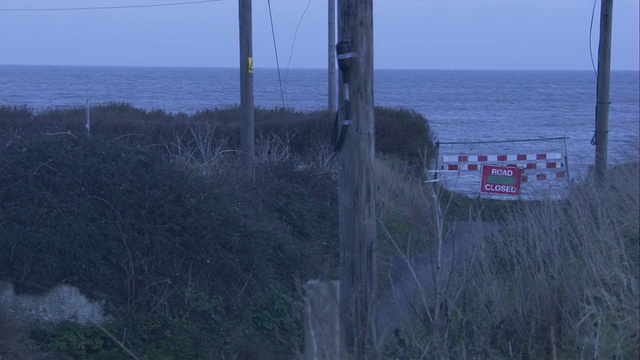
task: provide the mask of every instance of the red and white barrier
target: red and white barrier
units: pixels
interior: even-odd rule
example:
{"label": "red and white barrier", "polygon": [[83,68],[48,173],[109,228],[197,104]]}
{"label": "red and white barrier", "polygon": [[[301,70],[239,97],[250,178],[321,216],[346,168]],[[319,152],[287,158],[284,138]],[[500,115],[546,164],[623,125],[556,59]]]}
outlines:
{"label": "red and white barrier", "polygon": [[559,153],[540,153],[538,154],[527,154],[505,155],[464,155],[442,156],[442,162],[447,163],[458,163],[481,162],[489,162],[512,161],[521,161],[544,160],[560,160],[564,158],[563,154]]}
{"label": "red and white barrier", "polygon": [[521,181],[524,183],[536,180],[546,180],[555,178],[557,179],[566,178],[567,176],[567,172],[565,171],[561,171],[556,173],[548,174],[544,173],[538,174],[535,175],[535,178],[531,178],[530,179],[528,175],[523,175]]}
{"label": "red and white barrier", "polygon": [[[480,171],[483,164],[498,164],[509,167],[516,167],[524,170],[522,178],[522,182],[528,182],[538,180],[542,180],[567,178],[568,176],[564,163],[560,161],[547,161],[550,160],[565,160],[563,153],[539,153],[537,154],[492,155],[447,155],[440,157],[441,163],[434,172],[475,171]],[[548,173],[530,174],[529,170],[535,170],[553,172],[549,174]]]}
{"label": "red and white barrier", "polygon": [[[553,169],[562,168],[563,164],[560,162],[549,162],[545,163],[528,163],[520,165],[516,163],[510,164],[505,164],[505,166],[510,167],[516,167],[524,169]],[[482,164],[467,164],[463,163],[461,164],[444,164],[440,166],[440,170],[457,171],[477,171],[481,170]]]}

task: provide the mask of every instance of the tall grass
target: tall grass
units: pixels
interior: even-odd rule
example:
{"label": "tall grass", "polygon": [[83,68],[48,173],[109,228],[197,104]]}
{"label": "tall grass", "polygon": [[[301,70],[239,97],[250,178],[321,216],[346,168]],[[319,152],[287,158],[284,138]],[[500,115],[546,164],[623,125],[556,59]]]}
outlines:
{"label": "tall grass", "polygon": [[604,185],[589,180],[573,188],[565,201],[545,201],[541,204],[530,205],[524,204],[506,219],[501,235],[485,239],[481,244],[473,280],[477,298],[487,311],[485,323],[488,343],[504,355],[515,358],[564,357],[595,358],[637,358],[640,320],[638,313],[639,286],[638,263],[638,168],[636,164],[616,168],[608,174],[608,183]]}
{"label": "tall grass", "polygon": [[[431,262],[431,276],[428,280],[414,276],[424,294],[408,298],[411,316],[387,343],[387,354],[404,354],[410,358],[461,358],[560,359],[568,358],[591,359],[631,359],[640,356],[639,274],[640,264],[638,162],[615,167],[609,172],[606,184],[590,180],[573,185],[566,199],[518,203],[501,210],[509,210],[495,223],[479,222],[475,224],[500,227],[498,233],[477,228],[469,234],[474,240],[472,251],[464,255],[466,259],[448,270],[438,257],[447,255],[446,247],[436,246]],[[412,273],[417,274],[422,271],[416,262],[410,263]],[[431,203],[431,212],[441,219],[444,215]],[[428,241],[442,240],[437,230]],[[451,276],[437,276],[441,268]],[[405,257],[403,249],[397,249]]]}

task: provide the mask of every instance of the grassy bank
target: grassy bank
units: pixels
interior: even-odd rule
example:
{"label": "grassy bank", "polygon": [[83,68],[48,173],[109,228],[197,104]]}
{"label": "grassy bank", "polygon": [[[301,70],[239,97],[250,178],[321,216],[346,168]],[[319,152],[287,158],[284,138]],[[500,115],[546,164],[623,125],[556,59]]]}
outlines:
{"label": "grassy bank", "polygon": [[[435,280],[423,282],[424,289],[409,300],[412,310],[403,325],[387,343],[386,356],[398,358],[425,358],[564,359],[568,358],[619,359],[637,358],[640,354],[640,316],[638,308],[640,260],[638,162],[613,167],[607,175],[607,182],[603,184],[590,179],[572,186],[567,197],[561,200],[544,200],[533,202],[519,202],[498,206],[466,199],[470,217],[480,220],[468,235],[472,242],[469,251],[440,273],[434,268]],[[483,231],[489,224],[498,226],[498,232]],[[441,196],[457,201],[457,196],[442,192]],[[447,218],[446,212],[441,212],[439,218]],[[488,223],[486,219],[497,219]]]}
{"label": "grassy bank", "polygon": [[[44,293],[59,283],[73,284],[92,299],[102,299],[112,319],[101,328],[64,323],[54,327],[34,328],[0,312],[0,357],[32,360],[46,353],[64,354],[73,359],[130,359],[123,346],[142,359],[283,359],[303,351],[300,283],[313,278],[336,278],[339,264],[336,157],[328,148],[333,117],[327,112],[302,113],[286,110],[257,110],[256,115],[256,182],[246,182],[238,171],[238,108],[209,110],[190,115],[141,110],[121,103],[92,108],[92,137],[86,136],[84,109],[58,110],[35,113],[27,108],[0,107],[0,281],[13,282],[17,293]],[[472,231],[469,251],[441,271],[410,298],[406,320],[385,339],[382,350],[384,357],[402,359],[433,358],[637,358],[639,354],[638,277],[638,163],[613,168],[605,187],[588,181],[573,185],[566,199],[503,203],[470,198],[423,184],[423,154],[434,154],[432,136],[425,118],[409,110],[376,109],[376,210],[380,226],[378,244],[381,290],[397,285],[390,269],[397,259],[427,257],[426,264],[449,245],[446,235],[458,222],[472,220],[500,231]]]}
{"label": "grassy bank", "polygon": [[[286,110],[256,111],[256,182],[247,182],[237,170],[238,108],[198,112],[192,116],[145,111],[121,104],[92,108],[92,137],[86,136],[84,109],[58,110],[35,113],[25,108],[0,107],[0,280],[14,284],[17,293],[44,293],[61,282],[76,286],[92,299],[102,299],[112,320],[103,327],[142,359],[199,359],[204,358],[281,359],[302,350],[301,300],[296,283],[315,278],[336,277],[338,256],[337,195],[335,156],[328,148],[333,120],[331,113],[300,113]],[[3,329],[5,334],[23,334],[22,340],[33,345],[33,351],[63,353],[77,359],[130,358],[128,354],[101,329],[66,323],[53,328],[27,329],[13,320],[2,323],[22,331]],[[419,114],[404,110],[376,109],[378,152],[415,168],[425,147],[433,147],[427,123]],[[0,348],[0,356],[33,358],[23,346],[20,357],[13,347]],[[398,217],[399,208],[391,198],[385,205],[386,217]]]}

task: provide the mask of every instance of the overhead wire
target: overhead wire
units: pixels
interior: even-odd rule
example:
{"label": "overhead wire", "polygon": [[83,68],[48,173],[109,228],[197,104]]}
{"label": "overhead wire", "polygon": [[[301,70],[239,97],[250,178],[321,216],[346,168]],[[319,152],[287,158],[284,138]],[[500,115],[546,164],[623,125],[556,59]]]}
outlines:
{"label": "overhead wire", "polygon": [[168,3],[152,4],[130,5],[104,6],[80,7],[54,8],[0,8],[0,12],[42,12],[65,11],[77,11],[100,10],[128,9],[137,8],[150,8],[157,7],[178,6],[199,4],[223,1],[221,0],[194,0],[190,1]]}
{"label": "overhead wire", "polygon": [[296,40],[299,29],[302,22],[308,10],[311,3],[311,0],[309,0],[299,20],[295,30],[293,39],[290,52],[286,70],[285,73],[285,83],[286,85],[289,70],[292,58]]}
{"label": "overhead wire", "polygon": [[268,0],[269,17],[270,17],[271,28],[273,41],[278,75],[279,82],[283,109],[285,108],[285,102],[284,97],[283,86],[280,69],[279,59],[276,40],[273,20],[272,11],[271,7],[270,0]]}
{"label": "overhead wire", "polygon": [[[590,57],[595,76],[597,82],[598,76],[598,71],[597,71],[593,55],[592,44],[593,41],[592,38],[593,29],[597,0],[594,0],[592,10],[590,26],[589,35],[589,45]],[[597,127],[598,129],[597,120],[597,113],[598,107],[596,102],[596,106],[595,113],[596,111],[595,122],[595,128],[593,136],[590,142],[594,147],[596,145],[597,133]]]}
{"label": "overhead wire", "polygon": [[592,9],[590,25],[589,34],[589,49],[591,62],[594,73],[596,77],[596,79],[598,75],[593,55],[592,42],[593,27],[594,23],[596,5],[598,0],[594,0]]}

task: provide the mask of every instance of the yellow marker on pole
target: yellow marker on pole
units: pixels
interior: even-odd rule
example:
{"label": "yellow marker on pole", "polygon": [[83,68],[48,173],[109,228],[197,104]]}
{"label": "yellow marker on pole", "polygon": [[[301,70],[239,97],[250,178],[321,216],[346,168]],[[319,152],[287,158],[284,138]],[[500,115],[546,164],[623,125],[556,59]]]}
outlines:
{"label": "yellow marker on pole", "polygon": [[248,71],[249,73],[253,73],[253,57],[249,57],[248,60]]}

